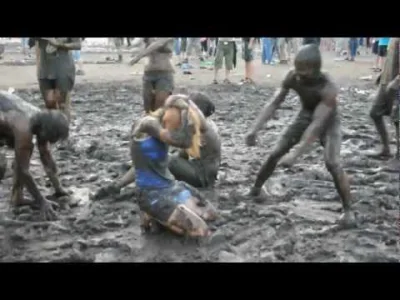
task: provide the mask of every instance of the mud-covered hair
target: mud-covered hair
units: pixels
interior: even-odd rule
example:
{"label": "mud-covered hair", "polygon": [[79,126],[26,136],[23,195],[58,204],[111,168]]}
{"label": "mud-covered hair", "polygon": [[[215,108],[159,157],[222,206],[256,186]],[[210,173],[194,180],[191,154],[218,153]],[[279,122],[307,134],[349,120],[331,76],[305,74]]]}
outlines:
{"label": "mud-covered hair", "polygon": [[190,157],[196,158],[200,158],[201,136],[201,130],[202,126],[201,119],[197,111],[191,108],[188,103],[189,97],[185,95],[179,94],[169,96],[165,102],[164,106],[155,111],[149,114],[161,120],[163,116],[166,109],[174,107],[180,110],[188,109],[189,126],[194,126],[194,134],[192,140],[191,147],[186,149],[185,150]]}
{"label": "mud-covered hair", "polygon": [[38,139],[43,142],[58,140],[62,140],[67,138],[69,134],[69,122],[66,116],[61,111],[57,110],[45,110],[33,116],[31,120],[31,127],[33,134],[37,135]]}
{"label": "mud-covered hair", "polygon": [[203,93],[197,92],[196,92],[189,95],[189,99],[192,100],[203,113],[206,118],[214,114],[215,110],[215,106],[214,104],[208,96]]}
{"label": "mud-covered hair", "polygon": [[311,67],[313,70],[318,71],[321,69],[322,65],[322,57],[318,45],[314,44],[309,44],[301,47],[295,57],[295,65],[296,67],[301,66]]}

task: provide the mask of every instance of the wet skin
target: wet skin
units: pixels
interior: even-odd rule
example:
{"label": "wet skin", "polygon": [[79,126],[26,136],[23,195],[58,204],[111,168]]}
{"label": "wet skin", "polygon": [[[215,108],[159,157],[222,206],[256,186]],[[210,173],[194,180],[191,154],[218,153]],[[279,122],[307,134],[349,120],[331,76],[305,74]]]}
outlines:
{"label": "wet skin", "polygon": [[[340,146],[341,142],[340,121],[337,109],[337,89],[328,74],[321,72],[321,55],[317,46],[313,45],[306,45],[301,48],[295,58],[295,69],[290,71],[283,80],[281,88],[275,95],[271,103],[266,105],[251,130],[246,136],[246,144],[253,147],[256,143],[256,135],[264,123],[273,117],[275,111],[279,108],[291,89],[298,94],[302,105],[302,109],[294,122],[285,132],[262,167],[258,174],[255,184],[251,190],[250,195],[261,201],[265,200],[266,195],[262,187],[265,182],[272,174],[278,164],[284,167],[290,167],[298,157],[309,151],[313,143],[319,138],[325,149],[324,154],[325,165],[332,176],[336,188],[340,196],[345,214],[343,220],[352,224],[352,215],[350,211],[351,198],[348,178],[340,163]],[[288,154],[291,148],[299,143],[299,147],[294,151]]]}
{"label": "wet skin", "polygon": [[[173,77],[174,69],[171,63],[171,58],[172,58],[174,38],[144,38],[139,41],[145,48],[130,61],[130,65],[133,65],[140,61],[143,57],[149,57],[148,63],[145,67],[144,78],[146,78],[146,75],[150,76],[155,73],[165,74],[167,81],[172,81]],[[155,87],[150,83],[144,80],[143,90],[144,109],[146,113],[156,110],[163,105],[167,97],[172,94],[171,88],[159,88]]]}
{"label": "wet skin", "polygon": [[[42,111],[16,96],[4,92],[0,92],[0,139],[5,140],[8,146],[14,149],[15,153],[15,159],[13,165],[14,177],[11,200],[11,204],[16,206],[29,204],[40,206],[42,218],[46,220],[56,219],[56,215],[48,201],[46,201],[40,192],[32,176],[29,171],[30,162],[34,146],[33,143],[33,136],[36,136],[37,142],[37,146],[42,164],[55,190],[55,197],[67,196],[68,194],[62,187],[58,178],[56,165],[49,148],[49,143],[54,143],[68,136],[68,121],[64,115],[58,111]],[[34,200],[33,202],[23,199],[23,187],[26,187]]]}

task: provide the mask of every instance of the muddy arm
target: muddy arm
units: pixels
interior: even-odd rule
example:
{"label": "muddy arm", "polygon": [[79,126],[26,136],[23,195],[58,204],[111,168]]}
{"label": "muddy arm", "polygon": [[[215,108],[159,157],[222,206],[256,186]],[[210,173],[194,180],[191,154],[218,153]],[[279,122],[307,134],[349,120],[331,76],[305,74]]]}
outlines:
{"label": "muddy arm", "polygon": [[280,106],[285,99],[289,92],[291,87],[292,80],[294,79],[294,75],[293,71],[289,71],[282,83],[281,87],[274,95],[272,103],[265,105],[262,111],[256,120],[249,134],[256,134],[267,121],[270,120],[274,113]]}
{"label": "muddy arm", "polygon": [[149,135],[157,138],[165,143],[175,147],[185,149],[191,146],[192,140],[194,133],[194,127],[188,124],[187,117],[183,119],[182,124],[180,128],[176,130],[172,130],[168,129],[168,120],[164,120],[165,126],[165,130],[161,125],[158,119],[151,116],[145,116],[139,124],[137,129],[135,129],[135,136],[139,133],[145,133]]}
{"label": "muddy arm", "polygon": [[266,104],[263,109],[259,116],[257,118],[251,130],[251,134],[256,134],[267,121],[270,120],[274,113],[280,106],[281,104],[285,99],[288,93],[289,93],[289,89],[283,88],[280,89],[280,90],[275,93],[272,103]]}
{"label": "muddy arm", "polygon": [[43,165],[45,171],[55,190],[56,194],[62,194],[64,193],[60,182],[58,177],[56,164],[49,149],[49,147],[47,143],[38,143],[38,147],[39,151],[40,159]]}
{"label": "muddy arm", "polygon": [[21,182],[25,185],[28,191],[31,195],[35,201],[37,203],[41,205],[45,204],[45,199],[41,194],[33,178],[30,173],[29,168],[30,161],[33,148],[33,145],[23,145],[19,144],[21,145],[16,145],[15,152],[15,159],[17,176],[21,177]]}
{"label": "muddy arm", "polygon": [[159,49],[160,48],[165,45],[165,44],[174,40],[174,38],[160,38],[160,39],[152,43],[146,48],[139,52],[132,61],[138,62],[136,61],[138,61],[144,57]]}

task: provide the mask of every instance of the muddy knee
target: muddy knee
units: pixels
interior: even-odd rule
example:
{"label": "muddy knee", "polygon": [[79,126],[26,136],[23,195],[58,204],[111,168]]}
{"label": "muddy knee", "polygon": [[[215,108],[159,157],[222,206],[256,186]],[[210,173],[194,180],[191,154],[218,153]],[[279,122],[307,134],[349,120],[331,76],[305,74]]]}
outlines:
{"label": "muddy knee", "polygon": [[166,226],[174,231],[179,234],[186,235],[192,237],[205,237],[210,235],[210,231],[207,225],[204,220],[190,209],[184,205],[178,205],[168,220]]}

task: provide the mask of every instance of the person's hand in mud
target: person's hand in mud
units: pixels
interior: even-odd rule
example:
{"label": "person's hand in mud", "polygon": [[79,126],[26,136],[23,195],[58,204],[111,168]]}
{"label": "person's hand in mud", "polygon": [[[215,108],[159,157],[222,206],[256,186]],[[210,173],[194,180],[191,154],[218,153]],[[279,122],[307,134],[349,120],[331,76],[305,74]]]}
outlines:
{"label": "person's hand in mud", "polygon": [[58,216],[53,207],[57,208],[58,207],[59,207],[57,203],[50,201],[44,200],[40,205],[40,216],[43,221],[54,221],[58,219]]}
{"label": "person's hand in mud", "polygon": [[256,146],[257,142],[257,134],[255,133],[249,132],[251,133],[246,134],[245,138],[245,142],[247,146],[252,147],[252,146]]}
{"label": "person's hand in mud", "polygon": [[93,197],[93,200],[100,200],[110,196],[117,195],[120,193],[121,189],[115,183],[111,183],[106,186],[102,187],[97,191]]}

